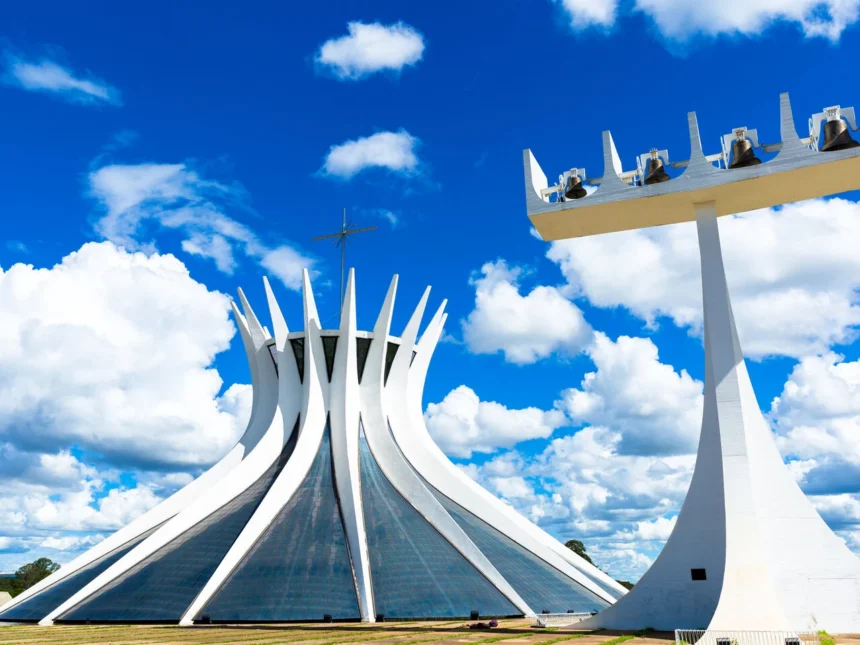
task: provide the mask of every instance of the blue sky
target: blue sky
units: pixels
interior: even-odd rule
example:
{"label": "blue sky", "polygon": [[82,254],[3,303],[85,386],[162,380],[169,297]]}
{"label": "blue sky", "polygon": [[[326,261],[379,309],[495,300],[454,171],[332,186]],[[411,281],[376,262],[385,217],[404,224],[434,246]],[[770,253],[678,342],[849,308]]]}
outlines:
{"label": "blue sky", "polygon": [[[650,147],[668,148],[674,160],[688,156],[686,112],[696,109],[707,154],[718,151],[718,137],[740,125],[757,128],[762,142],[778,140],[778,94],[788,90],[799,127],[825,105],[854,105],[849,64],[860,52],[859,1],[787,0],[777,14],[769,1],[702,3],[691,0],[506,0],[492,3],[149,3],[132,6],[113,3],[9,5],[0,10],[0,109],[2,114],[0,291],[0,470],[0,570],[10,570],[40,554],[63,561],[147,508],[225,452],[240,431],[249,401],[247,366],[223,297],[240,286],[263,308],[262,275],[271,276],[290,324],[301,320],[297,278],[303,265],[311,268],[322,314],[335,321],[339,264],[335,248],[310,238],[336,230],[344,206],[355,224],[379,227],[350,246],[348,263],[357,269],[360,326],[370,327],[393,273],[400,273],[400,305],[393,327],[402,326],[425,285],[433,285],[431,304],[449,299],[449,323],[425,392],[428,426],[441,445],[479,480],[560,538],[583,538],[599,563],[620,577],[637,578],[659,551],[686,491],[699,423],[703,361],[695,231],[690,224],[548,245],[531,234],[523,200],[522,149],[530,147],[549,176],[575,166],[602,174],[600,131],[610,127],[626,169]],[[740,332],[757,395],[793,471],[823,514],[855,550],[860,549],[860,387],[858,214],[855,194],[833,202],[818,201],[721,221],[721,231]],[[191,436],[203,447],[192,453],[180,448]]]}

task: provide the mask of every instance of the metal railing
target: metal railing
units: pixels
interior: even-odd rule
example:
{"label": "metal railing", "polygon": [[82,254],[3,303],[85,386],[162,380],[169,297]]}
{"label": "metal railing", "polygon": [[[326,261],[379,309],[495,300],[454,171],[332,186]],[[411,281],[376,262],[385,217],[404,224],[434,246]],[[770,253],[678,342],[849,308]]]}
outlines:
{"label": "metal railing", "polygon": [[532,626],[537,627],[565,627],[574,625],[592,616],[592,613],[544,613],[536,615],[536,623]]}
{"label": "metal railing", "polygon": [[676,645],[820,645],[819,637],[816,632],[768,631],[692,630],[675,630],[675,639]]}

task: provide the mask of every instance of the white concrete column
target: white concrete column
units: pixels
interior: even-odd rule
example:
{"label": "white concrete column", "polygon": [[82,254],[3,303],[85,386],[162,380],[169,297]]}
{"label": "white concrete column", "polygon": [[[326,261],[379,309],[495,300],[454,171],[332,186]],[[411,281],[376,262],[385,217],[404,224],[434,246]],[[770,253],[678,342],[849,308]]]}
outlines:
{"label": "white concrete column", "polygon": [[766,534],[761,523],[766,517],[755,485],[753,468],[761,468],[763,464],[753,464],[750,459],[747,430],[752,418],[761,414],[748,377],[735,326],[727,285],[721,249],[715,202],[695,204],[701,263],[704,318],[707,331],[705,337],[706,367],[711,372],[705,376],[712,388],[706,390],[705,397],[715,398],[723,469],[723,492],[726,522],[725,541],[725,568],[719,602],[709,627],[715,629],[750,630],[785,629],[789,627],[774,589],[767,554]]}

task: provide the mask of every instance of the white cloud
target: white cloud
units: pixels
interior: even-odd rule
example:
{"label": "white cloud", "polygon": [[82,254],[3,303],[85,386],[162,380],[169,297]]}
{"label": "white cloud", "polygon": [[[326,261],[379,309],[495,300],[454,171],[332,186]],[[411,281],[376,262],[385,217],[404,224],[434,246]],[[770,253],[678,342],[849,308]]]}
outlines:
{"label": "white cloud", "polygon": [[121,105],[122,101],[119,90],[89,74],[82,76],[77,75],[68,69],[51,60],[45,58],[32,62],[7,52],[6,57],[6,71],[2,82],[30,91],[50,93],[75,103]]}
{"label": "white cloud", "polygon": [[840,355],[829,353],[823,356],[805,358],[794,367],[779,396],[773,400],[769,415],[778,435],[778,443],[783,454],[790,458],[799,460],[794,469],[801,485],[807,493],[815,495],[851,493],[860,493],[860,447],[857,440],[860,435],[860,360],[846,363]]}
{"label": "white cloud", "polygon": [[440,403],[429,403],[424,417],[429,431],[442,450],[455,457],[470,458],[474,452],[491,453],[502,447],[509,447],[529,439],[549,437],[556,428],[564,424],[564,416],[556,411],[544,411],[533,407],[522,409],[510,409],[496,402],[481,401],[476,393],[469,387],[462,385],[448,393]]}
{"label": "white cloud", "polygon": [[229,299],[191,279],[185,266],[171,255],[132,253],[105,242],[87,244],[50,269],[16,264],[0,272],[0,440],[0,570],[11,570],[41,555],[64,562],[102,538],[99,534],[79,534],[115,530],[140,515],[223,455],[234,444],[250,417],[251,386],[236,383],[220,394],[222,379],[212,364],[216,355],[225,350],[236,332],[228,316]]}
{"label": "white cloud", "polygon": [[591,339],[592,331],[584,319],[581,311],[554,287],[538,286],[524,296],[520,293],[519,279],[524,272],[519,268],[509,268],[503,259],[483,265],[480,273],[473,276],[470,282],[476,289],[475,308],[462,323],[465,343],[471,352],[482,354],[503,353],[507,361],[519,364],[531,363],[557,352],[570,356],[577,355]]}
{"label": "white cloud", "polygon": [[40,546],[61,551],[73,550],[79,550],[83,548],[88,548],[97,544],[103,540],[104,536],[96,534],[94,535],[80,536],[70,535],[72,536],[57,537],[51,536],[44,539],[40,544]]}
{"label": "white cloud", "polygon": [[361,171],[371,168],[384,168],[392,172],[409,175],[417,171],[419,162],[414,150],[421,142],[404,130],[396,132],[378,132],[370,136],[347,141],[331,147],[325,159],[322,172],[330,176],[349,179]]}
{"label": "white cloud", "polygon": [[620,9],[642,13],[652,19],[663,36],[672,40],[685,41],[696,35],[710,36],[733,35],[756,36],[778,21],[796,24],[806,37],[823,37],[833,41],[838,40],[845,29],[857,21],[860,10],[860,0],[723,0],[719,2],[702,2],[698,0],[636,0],[628,5],[617,0],[554,0],[562,5],[575,30],[597,25],[607,27],[613,25]]}
{"label": "white cloud", "polygon": [[350,22],[348,25],[349,35],[326,41],[321,47],[316,56],[317,68],[328,70],[341,80],[357,80],[377,72],[384,71],[399,73],[404,67],[414,65],[421,60],[425,46],[422,35],[412,27],[401,22],[390,25],[375,23]]}
{"label": "white cloud", "polygon": [[650,16],[664,35],[671,38],[683,40],[697,33],[713,36],[724,34],[738,34],[753,36],[761,33],[774,23],[783,21],[798,24],[806,37],[823,37],[834,41],[838,40],[844,30],[858,20],[859,0],[733,0],[717,2],[699,2],[695,0],[636,0],[636,8]]}
{"label": "white cloud", "polygon": [[561,5],[569,17],[572,28],[578,30],[590,27],[609,27],[614,24],[618,7],[618,0],[552,0]]}
{"label": "white cloud", "polygon": [[157,230],[177,230],[186,237],[180,245],[186,253],[213,260],[220,271],[231,275],[238,265],[235,254],[240,253],[274,274],[289,288],[300,289],[302,268],[313,268],[315,260],[289,245],[271,247],[263,243],[255,232],[226,213],[228,209],[248,211],[247,196],[240,187],[226,185],[205,178],[185,164],[145,164],[132,165],[106,165],[89,173],[90,195],[100,202],[103,213],[95,224],[96,231],[107,239],[131,250],[153,251],[156,245],[146,238]]}
{"label": "white cloud", "polygon": [[598,331],[587,352],[597,369],[586,374],[579,387],[565,390],[558,404],[576,423],[605,427],[618,433],[621,439],[617,447],[620,454],[640,454],[655,455],[692,453],[696,448],[702,418],[703,384],[692,378],[684,369],[677,373],[671,365],[659,362],[658,349],[650,339],[621,336],[614,342]]}
{"label": "white cloud", "polygon": [[[234,444],[243,422],[221,408],[218,396],[223,381],[212,365],[214,356],[228,347],[235,330],[228,316],[228,299],[191,279],[185,266],[171,255],[132,254],[107,243],[88,243],[48,270],[17,263],[0,275],[0,439],[23,451],[52,453],[59,446],[77,445],[117,465],[196,467],[211,463]],[[250,397],[249,392],[238,390],[225,394],[227,410],[238,410],[237,396]]]}
{"label": "white cloud", "polygon": [[[832,344],[851,342],[856,336],[860,318],[860,254],[856,253],[856,241],[860,236],[860,204],[840,199],[816,200],[720,219],[720,229],[726,271],[742,347],[747,355],[756,358],[772,355],[799,357],[826,352]],[[623,306],[652,325],[660,315],[670,317],[674,323],[700,334],[702,322],[700,270],[695,224],[682,224],[555,242],[546,256],[558,264],[574,290],[598,307]]]}
{"label": "white cloud", "polygon": [[552,439],[547,447],[538,455],[524,455],[514,451],[502,453],[480,466],[473,464],[464,470],[474,479],[562,541],[573,538],[583,540],[596,563],[612,575],[624,579],[636,579],[647,569],[674,525],[674,519],[666,516],[677,512],[686,494],[694,463],[694,455],[681,455],[665,457],[621,454],[617,449],[622,439],[621,433],[598,427],[587,427],[570,436]]}

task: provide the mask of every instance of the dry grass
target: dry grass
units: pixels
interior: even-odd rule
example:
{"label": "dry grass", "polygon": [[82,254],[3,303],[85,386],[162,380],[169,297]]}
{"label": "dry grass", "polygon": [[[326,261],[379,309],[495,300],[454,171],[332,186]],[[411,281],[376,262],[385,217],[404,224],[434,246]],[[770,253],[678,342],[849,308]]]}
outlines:
{"label": "dry grass", "polygon": [[[575,640],[577,645],[616,645],[636,637],[607,632],[594,633],[559,630],[549,631],[530,627],[529,620],[501,620],[499,627],[491,630],[470,630],[466,621],[385,623],[373,625],[352,623],[344,624],[225,625],[184,628],[172,626],[118,626],[114,625],[41,627],[33,625],[0,625],[0,645],[279,645],[283,644],[336,645],[359,643],[366,645],[489,645],[494,642],[509,645],[551,645]],[[667,634],[665,639],[672,642],[673,636]]]}

